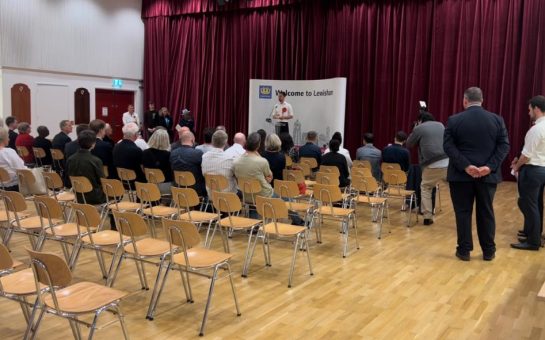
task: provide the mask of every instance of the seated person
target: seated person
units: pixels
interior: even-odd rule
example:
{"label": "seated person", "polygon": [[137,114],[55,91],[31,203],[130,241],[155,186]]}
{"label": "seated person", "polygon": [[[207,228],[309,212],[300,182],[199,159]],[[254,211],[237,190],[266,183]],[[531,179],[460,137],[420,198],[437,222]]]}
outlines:
{"label": "seated person", "polygon": [[350,184],[348,167],[347,162],[345,156],[339,153],[340,143],[338,139],[332,139],[329,143],[329,147],[330,151],[322,157],[322,161],[321,165],[332,166],[336,166],[339,170],[340,174],[339,179],[340,183],[339,187],[345,187]]}
{"label": "seated person", "polygon": [[394,143],[385,148],[382,152],[382,161],[388,163],[396,163],[400,165],[401,169],[405,172],[409,171],[410,159],[410,154],[408,150],[403,146],[407,139],[407,135],[404,131],[400,131],[396,133]]}
{"label": "seated person", "polygon": [[171,167],[173,171],[188,171],[192,173],[195,178],[196,182],[193,187],[199,196],[204,197],[206,196],[206,188],[201,166],[203,153],[199,150],[194,149],[193,147],[195,140],[193,133],[189,131],[186,131],[181,134],[180,140],[181,146],[172,151],[171,150],[170,159]]}
{"label": "seated person", "polygon": [[73,126],[71,121],[67,120],[62,120],[60,123],[60,127],[61,131],[56,135],[54,137],[52,141],[52,148],[60,150],[64,152],[66,144],[67,144],[72,141],[69,135],[73,130]]}
{"label": "seated person", "polygon": [[286,159],[284,153],[281,152],[281,142],[279,137],[275,134],[269,134],[265,139],[265,150],[262,155],[268,162],[271,170],[273,174],[273,180],[276,179],[283,180],[283,171],[286,167]]}
{"label": "seated person", "polygon": [[28,156],[24,157],[23,159],[25,163],[34,163],[34,156],[33,152],[32,147],[34,143],[34,137],[30,136],[31,128],[30,123],[23,122],[18,125],[19,134],[17,137],[15,143],[16,147],[25,147],[28,151]]}
{"label": "seated person", "polygon": [[[218,130],[213,133],[211,141],[213,148],[202,156],[202,171],[203,175],[210,174],[221,175],[227,178],[228,184],[226,191],[237,193],[237,185],[235,177],[234,178],[233,167],[234,159],[227,154],[224,150],[228,137],[226,132],[222,130]],[[210,197],[210,193],[207,187],[209,197]]]}
{"label": "seated person", "polygon": [[[342,136],[340,132],[335,132],[331,138],[332,139],[336,139],[340,142],[339,154],[341,154],[346,157],[348,168],[351,169],[352,165],[352,160],[349,151],[342,146]],[[330,152],[330,148],[326,148],[325,152],[324,150],[324,155],[329,152]]]}
{"label": "seated person", "polygon": [[96,119],[91,121],[89,125],[90,129],[95,132],[97,138],[95,146],[91,151],[91,153],[102,161],[103,165],[108,168],[108,178],[117,178],[116,170],[113,164],[113,148],[111,144],[103,140],[105,133],[106,123],[100,119]]}
{"label": "seated person", "polygon": [[173,179],[173,174],[170,162],[170,150],[169,152],[170,141],[168,133],[165,129],[156,129],[151,136],[148,144],[151,147],[143,152],[143,164],[144,168],[160,169],[163,173],[165,179],[164,183],[159,183],[159,188],[162,194],[171,194],[171,187]]}
{"label": "seated person", "polygon": [[52,158],[51,154],[52,142],[46,138],[49,134],[48,128],[44,126],[39,126],[37,129],[38,137],[35,138],[33,146],[37,148],[42,148],[45,153],[45,157],[40,160],[42,165],[52,165]]}
{"label": "seated person", "polygon": [[[88,178],[94,189],[90,192],[84,194],[86,204],[96,205],[101,204],[106,202],[106,198],[102,190],[101,178],[104,178],[103,165],[102,161],[97,157],[92,155],[90,151],[95,146],[96,140],[96,134],[91,130],[85,130],[78,135],[78,141],[80,148],[77,153],[72,156],[68,161],[68,176],[82,176]],[[79,193],[77,199],[79,203],[84,203],[83,197]]]}
{"label": "seated person", "polygon": [[[299,158],[304,157],[310,157],[316,159],[318,165],[321,164],[322,159],[322,155],[320,147],[316,144],[318,140],[316,131],[309,131],[307,134],[307,140],[306,144],[300,147],[299,152]],[[318,170],[318,167],[311,170],[315,172]]]}
{"label": "seated person", "polygon": [[205,143],[197,146],[196,145],[196,149],[200,150],[205,154],[209,151],[213,149],[214,147],[212,144],[212,137],[215,131],[213,128],[208,127],[203,130],[204,142]]}
{"label": "seated person", "polygon": [[369,161],[372,167],[372,175],[376,180],[380,180],[381,176],[381,170],[380,165],[382,157],[381,151],[373,145],[374,139],[374,135],[371,133],[364,133],[363,146],[357,149],[356,156],[357,160],[365,160]]}
{"label": "seated person", "polygon": [[21,169],[26,169],[24,162],[19,156],[16,151],[9,147],[9,142],[10,142],[8,129],[4,128],[0,128],[0,167],[6,170],[8,174],[10,179],[6,182],[2,183],[2,186],[8,191],[19,191],[18,180],[16,170]]}
{"label": "seated person", "polygon": [[135,123],[128,123],[122,127],[123,138],[120,142],[116,144],[113,150],[113,160],[115,168],[123,168],[133,170],[136,175],[136,181],[144,183],[147,182],[142,168],[143,156],[143,152],[135,143],[139,134],[139,126]]}
{"label": "seated person", "polygon": [[246,137],[243,133],[239,132],[237,133],[236,133],[233,139],[234,144],[231,146],[226,150],[226,154],[235,159],[239,158],[241,156],[246,152],[245,147],[246,141]]}
{"label": "seated person", "polygon": [[299,150],[295,147],[294,142],[292,136],[288,133],[283,132],[279,136],[279,137],[281,141],[281,147],[283,154],[289,156],[293,160],[291,161],[296,163],[299,162]]}

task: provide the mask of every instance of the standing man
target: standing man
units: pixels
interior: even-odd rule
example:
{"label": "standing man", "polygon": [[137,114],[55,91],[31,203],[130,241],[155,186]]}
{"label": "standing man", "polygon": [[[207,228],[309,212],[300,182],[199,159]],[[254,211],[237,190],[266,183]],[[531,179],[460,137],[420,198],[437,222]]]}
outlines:
{"label": "standing man", "polygon": [[135,123],[140,129],[140,121],[138,116],[135,112],[134,107],[134,105],[129,105],[128,107],[128,111],[124,113],[122,117],[123,125],[126,125],[130,123]]}
{"label": "standing man", "polygon": [[443,140],[445,127],[441,122],[437,122],[432,114],[428,112],[421,112],[418,118],[417,124],[408,138],[406,144],[409,148],[418,144],[419,163],[422,171],[421,192],[422,212],[424,216],[424,225],[429,225],[433,224],[433,211],[432,194],[433,190],[440,181],[446,181],[449,160],[443,149]]}
{"label": "standing man", "polygon": [[512,168],[518,179],[519,196],[518,203],[520,209],[524,216],[524,235],[519,239],[519,243],[510,244],[512,248],[524,250],[531,250],[538,251],[541,245],[541,240],[543,216],[543,188],[545,184],[545,97],[540,95],[532,98],[529,102],[529,113],[531,120],[535,123],[526,134],[524,146],[520,158],[514,160],[512,164]]}
{"label": "standing man", "polygon": [[272,118],[278,120],[275,125],[275,131],[277,135],[279,135],[284,132],[289,134],[289,128],[288,121],[294,117],[292,106],[288,103],[284,101],[287,94],[285,91],[278,91],[278,99],[279,103],[275,104],[271,114]]}
{"label": "standing man", "polygon": [[155,131],[155,127],[154,122],[159,114],[160,113],[156,110],[155,105],[153,102],[149,102],[148,107],[148,111],[144,113],[144,122],[148,137],[148,138],[152,136],[150,135]]}
{"label": "standing man", "polygon": [[474,201],[476,204],[476,219],[479,242],[483,252],[483,260],[490,261],[495,258],[495,218],[493,208],[493,201],[497,185],[501,180],[501,165],[509,150],[509,140],[503,118],[482,108],[483,97],[481,89],[477,87],[471,87],[464,91],[463,104],[465,111],[449,117],[444,135],[444,149],[450,160],[446,178],[450,184],[450,191],[457,224],[458,245],[455,255],[461,260],[470,261],[470,253],[473,249],[472,232],[472,214]]}
{"label": "standing man", "polygon": [[18,134],[14,130],[17,129],[18,123],[17,119],[13,116],[9,116],[5,118],[6,127],[8,128],[9,132],[9,142],[8,147],[12,148],[12,149],[16,150],[16,147],[15,142],[17,138]]}

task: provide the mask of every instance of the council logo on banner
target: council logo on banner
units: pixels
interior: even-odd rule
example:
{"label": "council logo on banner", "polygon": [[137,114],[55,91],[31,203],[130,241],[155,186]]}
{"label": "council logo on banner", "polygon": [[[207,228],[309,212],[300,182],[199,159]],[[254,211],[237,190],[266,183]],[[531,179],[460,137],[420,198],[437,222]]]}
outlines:
{"label": "council logo on banner", "polygon": [[259,88],[259,98],[262,99],[272,99],[272,86],[264,85],[260,85]]}

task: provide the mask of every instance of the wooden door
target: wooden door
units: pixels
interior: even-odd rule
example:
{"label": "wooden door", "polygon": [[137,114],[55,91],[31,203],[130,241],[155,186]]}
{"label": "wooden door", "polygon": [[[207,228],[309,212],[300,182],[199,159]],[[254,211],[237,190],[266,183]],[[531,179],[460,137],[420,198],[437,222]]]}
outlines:
{"label": "wooden door", "polygon": [[16,117],[19,122],[26,122],[31,123],[31,93],[29,87],[25,84],[20,83],[12,85],[14,86],[11,89],[11,115]]}
{"label": "wooden door", "polygon": [[75,120],[75,124],[88,124],[90,121],[90,106],[89,91],[84,88],[78,88],[74,93],[74,104]]}
{"label": "wooden door", "polygon": [[134,105],[134,92],[132,91],[115,90],[105,89],[96,89],[95,103],[96,105],[96,119],[101,119],[110,124],[113,131],[113,139],[116,141],[122,138],[122,126],[123,128],[122,117],[123,113],[127,111],[128,105]]}

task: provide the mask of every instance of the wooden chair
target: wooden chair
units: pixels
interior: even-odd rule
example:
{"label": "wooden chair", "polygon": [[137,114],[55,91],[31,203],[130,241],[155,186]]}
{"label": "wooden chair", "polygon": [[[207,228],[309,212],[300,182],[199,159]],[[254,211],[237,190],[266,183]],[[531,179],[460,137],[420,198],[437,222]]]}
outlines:
{"label": "wooden chair", "polygon": [[[29,149],[25,146],[16,146],[16,150],[18,154],[23,160],[29,156],[30,154]],[[25,161],[25,164],[29,165],[33,165],[33,163],[26,163]]]}
{"label": "wooden chair", "polygon": [[33,173],[30,169],[17,169],[16,172],[19,183],[19,188],[21,192],[22,187],[26,188],[27,189],[27,193],[28,195],[24,198],[31,199],[35,196],[31,193],[30,192],[30,188],[36,183],[36,179]]}
{"label": "wooden chair", "polygon": [[285,154],[285,159],[286,169],[290,169],[292,167],[293,163],[293,161],[291,157],[287,154]]}
{"label": "wooden chair", "polygon": [[225,176],[217,174],[213,174],[207,173],[208,174],[204,174],[205,182],[206,186],[209,191],[209,195],[210,194],[215,191],[219,191],[221,192],[228,189],[229,185],[228,180]]}
{"label": "wooden chair", "polygon": [[[213,192],[213,203],[214,207],[218,213],[218,220],[217,225],[219,227],[225,252],[230,253],[229,241],[227,235],[235,231],[245,231],[248,235],[248,241],[246,249],[242,273],[242,277],[247,277],[249,266],[249,256],[252,242],[257,242],[257,236],[256,232],[262,224],[261,220],[248,218],[239,216],[242,209],[242,203],[236,194],[231,192]],[[221,219],[221,214],[228,215]],[[213,231],[210,243],[211,244],[214,233]]]}
{"label": "wooden chair", "polygon": [[[70,176],[69,178],[72,184],[72,188],[76,195],[76,198],[78,194],[79,194],[84,204],[87,204],[85,196],[85,194],[90,192],[94,189],[91,183],[87,177],[81,176]],[[77,198],[76,199],[78,202]]]}
{"label": "wooden chair", "polygon": [[[357,234],[357,219],[355,209],[340,207],[334,207],[334,203],[343,203],[343,196],[338,186],[322,184],[316,184],[314,190],[314,197],[318,204],[318,208],[314,212],[314,218],[318,218],[320,226],[323,218],[327,218],[339,221],[342,223],[343,244],[343,250],[342,252],[343,258],[347,256],[348,248],[348,242],[349,236],[350,224],[351,222],[354,229],[354,236],[356,245],[356,249],[359,249],[359,244]],[[321,238],[321,226],[320,228],[320,240]]]}
{"label": "wooden chair", "polygon": [[381,165],[381,170],[383,174],[388,171],[393,170],[401,170],[401,168],[399,164],[397,163],[391,163],[383,162]]}
{"label": "wooden chair", "polygon": [[66,190],[63,182],[59,174],[55,172],[44,172],[43,174],[46,185],[49,191],[48,195],[52,197],[60,203],[63,207],[65,215],[67,221],[69,221],[71,217],[70,212],[66,213],[66,209],[69,208],[69,204],[76,202],[76,195],[70,190]]}
{"label": "wooden chair", "polygon": [[134,189],[134,182],[136,179],[136,174],[134,170],[122,168],[118,167],[119,168],[116,168],[119,179],[124,183],[126,192],[127,192],[130,201],[132,202],[136,202],[136,197]]}
{"label": "wooden chair", "polygon": [[64,156],[63,151],[56,149],[51,149],[51,152],[53,163],[54,168],[58,169],[60,175],[63,176],[64,170],[63,166]]}
{"label": "wooden chair", "polygon": [[[285,169],[284,171],[283,169],[283,180],[288,181],[293,181],[297,183],[298,184],[305,184],[306,186],[306,181],[305,179],[302,171],[298,169],[293,169],[289,170]],[[309,199],[309,202],[312,198],[313,193],[311,189],[308,189],[308,185],[305,194]]]}
{"label": "wooden chair", "polygon": [[314,204],[302,202],[297,202],[297,200],[302,198],[299,192],[298,184],[294,181],[288,181],[275,179],[274,182],[274,191],[278,196],[286,201],[286,205],[290,211],[292,211],[302,215],[305,221],[305,225],[309,228],[313,228],[312,221],[312,213],[314,209]]}
{"label": "wooden chair", "polygon": [[371,169],[366,167],[352,167],[352,174],[351,174],[353,177],[356,176],[369,178],[367,177],[373,177]]}
{"label": "wooden chair", "polygon": [[43,165],[43,161],[42,161],[46,156],[45,150],[42,148],[37,147],[33,147],[32,149],[33,153],[36,163],[37,166],[42,167]]}
{"label": "wooden chair", "polygon": [[[170,254],[171,248],[169,242],[152,238],[146,237],[149,233],[147,225],[142,216],[132,212],[121,212],[115,211],[113,212],[117,227],[120,233],[120,238],[119,242],[124,245],[114,255],[112,262],[115,269],[107,280],[106,285],[112,287],[115,282],[118,273],[123,259],[134,259],[142,289],[149,290],[144,266],[144,262],[150,263],[154,265],[158,265],[161,269],[166,258]],[[158,258],[159,262],[149,260]]]}
{"label": "wooden chair", "polygon": [[210,236],[210,232],[215,229],[215,225],[218,220],[218,215],[214,213],[210,213],[197,210],[191,210],[200,205],[200,200],[195,190],[191,188],[183,188],[171,187],[172,197],[178,210],[179,219],[193,223],[199,230],[204,223],[208,225],[204,244],[206,247],[210,247],[210,243],[212,239]]}
{"label": "wooden chair", "polygon": [[[270,244],[271,235],[277,239],[294,241],[293,253],[288,280],[288,288],[292,287],[292,280],[299,244],[301,242],[306,252],[310,274],[313,275],[310,254],[310,250],[308,244],[308,233],[306,227],[296,226],[280,222],[280,219],[288,219],[288,210],[284,201],[279,198],[266,198],[258,195],[257,200],[257,208],[258,212],[263,218],[263,227],[258,231],[263,240],[263,248],[266,264],[271,267]],[[253,253],[253,248],[250,255],[250,263]]]}
{"label": "wooden chair", "polygon": [[299,163],[306,164],[309,166],[310,170],[318,168],[318,163],[316,159],[311,157],[301,157],[299,161]]}
{"label": "wooden chair", "polygon": [[340,180],[338,175],[334,173],[328,172],[322,172],[320,171],[316,173],[316,183],[321,184],[335,185],[338,186],[340,185]]}
{"label": "wooden chair", "polygon": [[[77,339],[81,339],[80,323],[90,328],[88,339],[92,339],[97,327],[97,322],[101,314],[105,311],[110,312],[117,317],[123,332],[124,338],[128,338],[123,316],[119,307],[120,300],[125,297],[128,293],[90,282],[81,282],[72,284],[72,275],[65,261],[53,253],[44,253],[28,250],[30,256],[35,279],[35,291],[38,297],[38,306],[34,309],[25,335],[25,339],[36,336],[44,313],[47,313],[68,319],[74,335]],[[94,315],[91,323],[82,320],[81,317],[90,314]],[[43,285],[48,288],[47,293],[42,290]]]}
{"label": "wooden chair", "polygon": [[260,193],[262,189],[260,181],[254,178],[238,178],[237,183],[239,188],[242,193],[242,201],[244,204],[244,208],[245,214],[248,218],[250,215],[250,210],[255,210],[256,199],[256,195]]}
{"label": "wooden chair", "polygon": [[[69,262],[69,267],[73,272],[82,249],[90,249],[95,251],[101,272],[104,279],[110,277],[112,273],[113,261],[110,265],[109,270],[107,270],[104,261],[103,253],[107,253],[112,255],[118,253],[123,245],[129,241],[129,237],[121,235],[119,232],[112,230],[101,230],[96,232],[87,234],[77,240],[74,245],[74,249]],[[79,229],[98,230],[102,223],[100,214],[96,208],[91,205],[74,203],[72,206],[74,212],[76,223]]]}
{"label": "wooden chair", "polygon": [[104,165],[103,166],[103,171],[105,178],[108,178],[109,176],[109,170],[108,166]]}
{"label": "wooden chair", "polygon": [[331,166],[321,165],[319,169],[319,172],[324,173],[328,173],[336,175],[338,178],[340,175],[340,173],[339,168],[335,166]]}
{"label": "wooden chair", "polygon": [[186,187],[184,188],[190,187],[196,184],[196,180],[192,172],[186,171],[174,171],[174,179],[176,184],[181,187]]}
{"label": "wooden chair", "polygon": [[121,181],[116,179],[111,179],[101,178],[101,183],[104,194],[105,193],[107,201],[101,214],[102,218],[100,230],[102,230],[108,216],[108,215],[113,213],[113,211],[126,212],[139,212],[142,204],[140,203],[124,200],[123,199],[125,195],[125,189]]}
{"label": "wooden chair", "polygon": [[371,163],[367,160],[354,160],[352,166],[352,170],[354,170],[356,168],[366,168],[370,170],[372,169],[372,167]]}
{"label": "wooden chair", "polygon": [[[241,315],[237,299],[229,262],[232,256],[231,254],[223,253],[199,247],[200,241],[200,236],[194,224],[186,221],[178,221],[163,219],[163,227],[168,236],[171,252],[170,260],[167,265],[162,278],[161,288],[157,289],[161,280],[161,266],[158,275],[148,310],[147,319],[153,320],[158,301],[167,278],[167,276],[171,269],[176,269],[180,271],[187,301],[193,302],[192,292],[189,277],[189,273],[203,275],[211,279],[208,297],[200,330],[199,335],[203,337],[216,280],[228,276],[230,282],[236,309],[237,316]],[[227,270],[227,275],[217,277],[221,268]],[[213,273],[208,274],[209,270]]]}
{"label": "wooden chair", "polygon": [[[178,208],[159,205],[156,204],[161,200],[161,194],[156,184],[152,183],[144,183],[136,182],[136,194],[141,203],[140,212],[144,215],[152,236],[154,239],[156,235],[154,223],[154,218],[162,218],[169,217],[171,218],[178,214]],[[146,209],[145,206],[149,206]]]}
{"label": "wooden chair", "polygon": [[146,179],[148,183],[160,184],[165,182],[165,177],[161,169],[145,168],[144,171]]}
{"label": "wooden chair", "polygon": [[383,180],[388,187],[383,192],[386,197],[391,198],[398,199],[402,200],[402,207],[405,207],[405,201],[408,197],[409,201],[407,221],[407,227],[411,227],[411,216],[414,209],[416,217],[416,222],[418,222],[418,215],[416,211],[417,210],[412,208],[413,202],[416,202],[416,195],[414,190],[407,190],[405,189],[407,182],[407,175],[401,170],[397,170],[387,170],[383,176]]}
{"label": "wooden chair", "polygon": [[7,186],[7,182],[8,184],[11,180],[11,178],[9,174],[5,168],[0,168],[0,186],[2,190],[5,190]]}
{"label": "wooden chair", "polygon": [[[389,222],[388,209],[388,205],[387,198],[381,196],[380,187],[375,178],[371,176],[370,177],[352,176],[351,190],[356,193],[356,196],[351,199],[350,207],[356,209],[358,204],[369,206],[371,210],[372,220],[374,222],[379,221],[379,230],[377,238],[381,239],[384,215],[388,216],[388,220]],[[376,214],[373,212],[376,211]]]}

